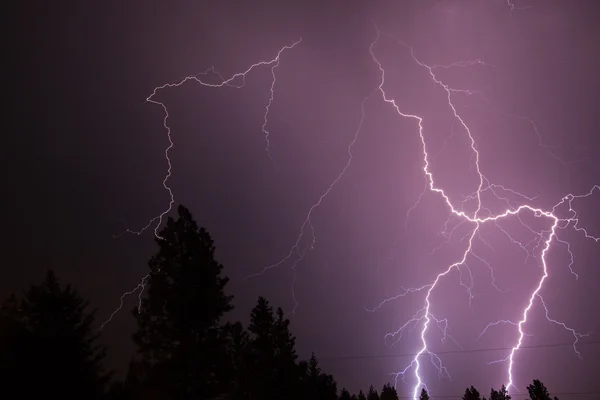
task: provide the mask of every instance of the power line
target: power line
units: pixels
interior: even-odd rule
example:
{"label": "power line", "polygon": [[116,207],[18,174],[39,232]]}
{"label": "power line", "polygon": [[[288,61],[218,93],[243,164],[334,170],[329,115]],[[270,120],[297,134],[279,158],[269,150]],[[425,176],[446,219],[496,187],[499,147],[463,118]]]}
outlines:
{"label": "power line", "polygon": [[[375,355],[338,356],[326,357],[320,357],[318,361],[342,361],[351,360],[372,359],[395,358],[417,356],[416,352],[412,353],[408,353]],[[447,354],[475,353],[497,351],[510,350],[514,347],[497,347],[495,348],[469,349],[449,350],[435,352],[436,355]],[[518,349],[552,348],[557,347],[573,346],[573,342],[565,343],[544,344],[538,345],[523,345]],[[579,342],[578,341],[577,346],[596,344],[600,344],[600,340]]]}
{"label": "power line", "polygon": [[[415,353],[406,353],[382,355],[366,355],[348,356],[326,357],[320,358],[319,361],[343,361],[350,360],[373,359],[409,357],[417,355],[416,351]],[[436,352],[437,355],[444,354],[478,353],[495,351],[512,350],[513,347],[498,347],[494,348],[471,349],[449,350]],[[587,396],[596,399],[600,398],[600,392],[554,392],[551,396]],[[522,345],[519,349],[551,348],[558,347],[573,346],[573,342],[558,343],[534,345]],[[432,399],[462,399],[462,395],[430,395]],[[529,399],[529,394],[523,393],[511,393],[512,400],[524,400]],[[587,345],[600,344],[600,340],[593,340],[595,341],[578,342],[576,346]],[[398,400],[413,399],[413,396],[398,396]]]}

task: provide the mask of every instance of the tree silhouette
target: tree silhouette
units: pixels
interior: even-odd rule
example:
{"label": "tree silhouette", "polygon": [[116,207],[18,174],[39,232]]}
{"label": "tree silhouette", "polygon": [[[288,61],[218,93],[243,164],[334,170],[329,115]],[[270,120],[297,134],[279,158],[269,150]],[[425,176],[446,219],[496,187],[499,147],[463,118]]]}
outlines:
{"label": "tree silhouette", "polygon": [[374,387],[375,386],[371,385],[368,392],[366,397],[367,399],[368,400],[381,400],[377,391]]}
{"label": "tree silhouette", "polygon": [[352,400],[352,396],[349,392],[349,391],[344,388],[342,388],[338,399],[341,400]]}
{"label": "tree silhouette", "polygon": [[306,379],[303,380],[305,386],[304,397],[319,400],[337,400],[337,385],[332,376],[322,372],[318,365],[318,361],[314,353],[313,353],[307,364],[306,373]]}
{"label": "tree silhouette", "polygon": [[13,294],[5,300],[0,308],[0,384],[5,385],[16,381],[20,375],[26,373],[28,369],[28,363],[32,360],[27,360],[31,355],[28,351],[32,339],[32,335],[26,328],[22,320],[20,305],[20,300]]}
{"label": "tree silhouette", "polygon": [[94,311],[88,311],[88,303],[69,285],[62,287],[52,271],[48,271],[46,276],[41,284],[31,286],[20,299],[13,295],[3,303],[0,313],[0,329],[2,333],[0,347],[0,386],[8,393],[19,393],[19,398],[41,398],[54,397],[64,399],[100,399],[104,394],[109,377],[102,366],[102,362],[105,356],[105,349],[97,344],[98,334],[91,332],[94,319]]}
{"label": "tree silhouette", "polygon": [[430,400],[428,393],[425,388],[423,388],[420,395],[419,400]]}
{"label": "tree silhouette", "polygon": [[511,400],[511,397],[508,393],[507,389],[503,384],[500,390],[496,390],[492,388],[490,394],[490,400]]}
{"label": "tree silhouette", "polygon": [[185,207],[179,205],[177,222],[170,217],[156,241],[160,249],[149,261],[150,272],[145,280],[147,297],[142,300],[140,308],[133,311],[139,328],[132,338],[137,345],[141,365],[136,369],[144,371],[144,376],[139,378],[154,397],[161,393],[173,399],[202,398],[212,398],[230,390],[226,377],[228,361],[226,357],[227,335],[219,324],[221,317],[232,308],[231,303],[232,297],[223,292],[229,278],[221,276],[223,266],[215,260],[213,239],[206,230],[198,227],[191,214]]}
{"label": "tree silhouette", "polygon": [[396,389],[388,383],[383,386],[380,396],[380,400],[398,400],[398,395]]}
{"label": "tree silhouette", "polygon": [[462,400],[482,400],[481,396],[477,389],[472,386],[471,387],[466,389],[464,396],[463,394]]}
{"label": "tree silhouette", "polygon": [[227,324],[225,328],[228,340],[227,343],[228,371],[228,375],[230,378],[230,396],[232,400],[245,399],[244,389],[249,385],[249,379],[248,372],[251,367],[249,348],[250,340],[248,333],[243,327],[240,321],[232,324]]}
{"label": "tree silhouette", "polygon": [[363,391],[361,390],[360,389],[357,397],[357,400],[367,400],[367,399]]}
{"label": "tree silhouette", "polygon": [[[531,400],[553,400],[544,384],[539,380],[534,380],[532,384],[527,387],[528,392]],[[554,396],[554,400],[558,400],[558,398]]]}
{"label": "tree silhouette", "polygon": [[[259,297],[257,304],[251,312],[251,319],[248,329],[250,336],[249,350],[250,350],[247,391],[248,389],[250,398],[264,400],[286,398],[291,398],[298,396],[300,370],[296,362],[295,339],[289,329],[289,320],[285,318],[282,309],[278,308],[275,316],[269,303],[264,297]],[[305,363],[304,367],[306,375],[308,367]]]}

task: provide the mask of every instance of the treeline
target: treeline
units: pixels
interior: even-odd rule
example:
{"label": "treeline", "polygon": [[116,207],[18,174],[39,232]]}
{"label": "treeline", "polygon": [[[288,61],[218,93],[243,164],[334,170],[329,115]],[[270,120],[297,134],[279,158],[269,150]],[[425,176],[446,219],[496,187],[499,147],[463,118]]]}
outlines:
{"label": "treeline", "polygon": [[[232,297],[224,292],[229,279],[223,275],[223,266],[214,259],[215,248],[209,232],[198,227],[187,208],[179,206],[177,220],[169,218],[157,241],[158,251],[149,261],[150,273],[144,280],[144,297],[132,313],[138,325],[133,337],[137,352],[129,364],[125,378],[117,379],[103,365],[107,350],[99,343],[99,334],[95,325],[95,311],[89,311],[89,303],[69,285],[63,286],[50,270],[41,284],[32,286],[21,296],[12,295],[4,301],[0,309],[0,398],[40,399],[45,398],[91,400],[192,400],[395,400],[399,398],[395,388],[389,384],[384,385],[379,393],[372,385],[366,393],[350,394],[345,388],[339,391],[333,376],[322,371],[315,355],[306,361],[299,360],[295,348],[295,338],[290,331],[289,322],[281,308],[275,309],[261,296],[252,311],[249,326],[243,327],[241,323],[223,323],[223,318],[232,308]],[[542,382],[535,381],[528,388],[532,400],[552,400]],[[491,390],[489,400],[509,400],[506,390],[503,386],[499,391]],[[474,387],[466,389],[463,400],[484,400]],[[419,399],[430,399],[423,389]]]}

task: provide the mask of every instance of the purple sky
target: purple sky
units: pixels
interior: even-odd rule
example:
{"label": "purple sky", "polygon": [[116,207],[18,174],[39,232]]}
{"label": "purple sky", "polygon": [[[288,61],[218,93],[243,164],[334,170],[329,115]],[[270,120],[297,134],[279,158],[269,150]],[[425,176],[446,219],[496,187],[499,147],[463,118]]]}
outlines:
{"label": "purple sky", "polygon": [[[462,258],[475,225],[453,217],[441,196],[425,189],[423,148],[416,119],[400,117],[378,89],[382,78],[377,60],[385,71],[384,93],[405,113],[421,116],[430,172],[454,205],[472,217],[477,203],[463,200],[477,190],[479,179],[468,133],[453,115],[445,91],[416,60],[429,66],[471,61],[473,65],[433,69],[437,79],[455,89],[472,90],[473,94],[452,93],[452,105],[469,128],[479,154],[479,168],[488,181],[532,197],[531,201],[499,189],[495,192],[513,202],[550,211],[566,194],[585,194],[600,182],[598,127],[599,8],[594,1],[514,0],[514,6],[503,0],[296,3],[264,2],[240,7],[233,2],[115,2],[93,6],[70,2],[9,10],[10,101],[3,154],[9,235],[0,248],[8,257],[0,289],[2,295],[39,279],[49,266],[80,289],[98,308],[101,321],[117,306],[120,294],[134,287],[147,270],[147,260],[155,250],[151,229],[141,236],[110,237],[126,228],[139,229],[168,206],[169,197],[161,185],[167,166],[163,151],[168,145],[161,106],[144,102],[156,87],[214,67],[224,78],[245,70],[252,64],[273,59],[281,48],[303,38],[297,46],[282,52],[267,125],[273,162],[268,156],[262,127],[272,81],[270,66],[257,67],[246,75],[244,88],[209,88],[193,82],[160,91],[152,98],[168,107],[173,146],[170,155],[174,172],[169,182],[177,203],[185,204],[213,236],[236,300],[232,317],[245,321],[259,294],[289,313],[301,356],[308,357],[313,350],[342,387],[355,391],[395,380],[388,374],[405,369],[421,346],[422,321],[393,339],[387,338],[425,306],[426,289],[389,302],[373,312],[366,311],[407,289],[431,284],[448,266]],[[519,216],[481,225],[466,263],[441,279],[430,295],[432,315],[447,320],[447,340],[433,321],[426,335],[429,349],[436,351],[452,379],[440,379],[427,354],[421,357],[421,374],[433,394],[460,395],[469,384],[485,392],[508,381],[507,363],[486,364],[507,357],[519,334],[512,324],[495,325],[477,340],[488,323],[500,320],[518,321],[542,275],[541,249],[553,220],[524,211]],[[600,348],[597,333],[580,340],[581,361],[572,349],[573,332],[547,320],[541,300],[536,296],[524,329],[524,347],[514,356],[513,381],[520,391],[535,377],[545,382],[552,393],[597,392],[590,396],[560,395],[561,399],[599,397],[594,380]],[[600,245],[569,226],[558,230],[546,257],[549,275],[541,292],[550,317],[580,333],[599,332],[598,306]],[[133,296],[103,332],[114,368],[124,366],[131,354]],[[244,279],[287,257],[309,212],[348,163],[348,147],[356,136],[349,168],[310,216],[316,239],[314,249],[306,251],[313,238],[308,223],[297,248],[304,258],[293,269],[296,256],[256,278]],[[591,235],[600,236],[599,189],[592,196],[574,201],[580,224]],[[483,206],[496,215],[508,207],[489,190],[482,194]],[[414,369],[397,386],[402,396],[412,396]],[[559,219],[571,216],[566,203],[555,211]],[[361,129],[361,103],[367,97]],[[571,272],[567,241],[574,258]],[[201,78],[218,84],[216,76]]]}

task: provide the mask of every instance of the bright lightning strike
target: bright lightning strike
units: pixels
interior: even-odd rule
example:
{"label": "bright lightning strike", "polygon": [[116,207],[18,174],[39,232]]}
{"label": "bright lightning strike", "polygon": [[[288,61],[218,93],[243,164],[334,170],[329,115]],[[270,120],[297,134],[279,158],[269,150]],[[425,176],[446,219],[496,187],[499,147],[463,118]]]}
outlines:
{"label": "bright lightning strike", "polygon": [[[200,74],[188,76],[177,82],[164,84],[156,87],[146,99],[147,102],[160,106],[164,112],[163,125],[166,131],[169,144],[165,150],[164,155],[168,165],[167,172],[162,182],[164,189],[168,192],[169,198],[168,207],[158,215],[150,220],[144,227],[136,231],[127,229],[115,238],[127,233],[140,235],[147,230],[154,224],[154,234],[159,240],[163,240],[158,232],[163,220],[164,216],[170,212],[175,201],[173,191],[167,183],[172,174],[172,166],[169,152],[174,146],[171,135],[171,129],[168,123],[169,113],[165,104],[154,99],[159,91],[169,88],[177,88],[188,82],[195,82],[204,87],[214,88],[231,87],[238,89],[244,87],[246,76],[253,70],[262,66],[270,66],[271,73],[270,96],[266,106],[261,129],[264,135],[266,145],[265,149],[269,157],[273,161],[270,150],[270,142],[269,137],[270,133],[267,129],[269,113],[274,97],[274,92],[276,81],[275,69],[279,66],[282,53],[293,48],[302,42],[302,37],[291,44],[283,46],[272,60],[264,60],[253,64],[242,72],[235,73],[227,79],[223,78],[215,69],[211,68]],[[142,295],[150,275],[150,273],[142,278],[138,285],[130,291],[126,292],[121,296],[119,305],[102,325],[100,329],[103,329],[122,308],[126,297],[138,291],[138,311],[141,307]],[[204,81],[200,78],[210,74],[221,79],[217,84]]]}
{"label": "bright lightning strike", "polygon": [[[437,77],[434,69],[443,68],[473,66],[476,62],[460,62],[445,66],[429,66],[416,57],[413,48],[397,40],[395,40],[409,51],[412,58],[419,66],[426,69],[432,81],[445,91],[448,105],[454,117],[468,137],[478,178],[478,188],[472,196],[467,196],[466,200],[476,200],[476,209],[470,213],[456,206],[442,188],[436,186],[433,173],[430,169],[430,156],[427,149],[423,124],[424,118],[420,116],[404,113],[392,98],[385,92],[385,69],[375,54],[375,46],[384,35],[376,26],[377,34],[369,49],[372,58],[379,70],[381,78],[378,89],[384,101],[392,106],[399,116],[416,120],[422,145],[423,159],[423,171],[425,175],[428,189],[442,198],[453,216],[460,218],[462,223],[470,223],[472,227],[468,235],[467,245],[461,257],[436,276],[432,283],[416,288],[403,288],[399,295],[382,301],[373,311],[381,307],[388,302],[415,292],[425,291],[424,307],[396,331],[388,334],[385,338],[392,337],[396,343],[407,328],[421,323],[422,328],[420,333],[421,347],[413,359],[406,368],[395,374],[396,382],[398,378],[404,380],[407,373],[412,370],[416,381],[413,390],[412,397],[416,400],[422,387],[428,389],[424,378],[421,374],[421,364],[423,356],[428,355],[440,376],[450,376],[438,356],[429,349],[427,334],[432,323],[439,325],[443,322],[443,334],[446,338],[447,319],[441,320],[434,316],[431,296],[441,280],[445,278],[455,269],[461,274],[461,285],[467,289],[471,301],[472,277],[470,285],[463,284],[461,266],[471,273],[466,260],[471,257],[484,262],[491,269],[493,282],[493,269],[473,251],[473,243],[480,233],[480,227],[486,223],[494,223],[497,227],[499,221],[514,216],[527,228],[537,236],[535,248],[528,250],[530,243],[524,244],[513,239],[505,229],[501,229],[513,243],[517,244],[530,256],[535,257],[532,251],[543,245],[541,256],[542,276],[533,290],[519,320],[515,322],[505,320],[492,323],[485,328],[480,337],[491,327],[501,324],[510,324],[516,326],[518,331],[518,338],[507,358],[498,361],[507,363],[507,388],[516,389],[513,373],[515,355],[522,345],[526,333],[524,329],[535,299],[539,298],[544,308],[546,317],[549,321],[562,327],[574,336],[573,348],[577,356],[581,357],[576,347],[578,340],[589,334],[581,334],[559,321],[552,319],[540,293],[548,274],[547,255],[554,241],[565,244],[571,257],[570,270],[574,259],[569,244],[557,238],[557,230],[571,227],[588,238],[599,242],[600,238],[593,237],[584,228],[579,226],[578,214],[572,207],[573,200],[590,196],[596,190],[600,190],[600,186],[594,186],[588,193],[581,195],[568,194],[550,210],[544,210],[525,203],[515,205],[513,201],[499,195],[499,190],[515,195],[522,201],[530,201],[534,199],[499,185],[491,184],[483,174],[480,168],[480,154],[470,129],[461,117],[452,101],[453,94],[458,93],[472,94],[472,91],[452,88]],[[536,217],[548,219],[552,224],[550,230],[537,232],[522,222],[520,215],[527,210]],[[508,208],[501,213],[494,214],[482,205],[482,193],[489,190],[500,200],[505,200]],[[565,218],[558,217],[557,209],[565,203],[569,206],[570,217]],[[443,230],[447,240],[454,230],[447,233],[448,219]],[[534,127],[539,138],[539,133],[534,123],[530,121]],[[408,212],[419,205],[419,200]],[[484,210],[486,216],[480,216]],[[510,3],[512,11],[514,6]]]}
{"label": "bright lightning strike", "polygon": [[[577,278],[572,268],[574,260],[570,244],[558,237],[558,231],[571,228],[585,237],[599,242],[600,238],[594,237],[580,224],[579,215],[573,206],[573,201],[594,195],[600,188],[597,184],[587,193],[579,195],[568,194],[549,210],[532,206],[537,196],[527,196],[502,185],[490,182],[480,169],[480,154],[470,128],[454,106],[453,97],[457,95],[478,95],[499,113],[523,120],[530,124],[538,138],[539,145],[547,150],[550,155],[565,164],[543,141],[535,122],[525,117],[502,111],[476,90],[453,88],[437,76],[440,70],[470,67],[495,67],[479,59],[455,62],[447,65],[429,65],[418,59],[412,47],[382,32],[376,27],[377,36],[369,47],[369,53],[378,71],[380,79],[375,91],[400,117],[415,120],[420,138],[425,188],[406,215],[407,221],[411,212],[419,206],[422,198],[429,191],[445,202],[449,215],[440,232],[445,241],[434,252],[449,242],[459,226],[469,226],[468,233],[462,238],[466,248],[460,257],[447,265],[431,282],[416,288],[402,288],[398,295],[384,300],[368,311],[375,311],[392,301],[417,293],[425,294],[423,306],[397,330],[386,335],[385,339],[396,344],[407,331],[420,328],[420,348],[415,356],[403,370],[393,374],[396,380],[406,378],[409,373],[414,374],[415,384],[412,391],[412,399],[417,399],[421,388],[428,388],[422,372],[423,361],[427,358],[437,370],[439,377],[450,377],[450,373],[436,354],[429,349],[428,334],[432,327],[442,332],[442,340],[449,339],[461,347],[448,332],[448,319],[436,317],[432,295],[453,270],[459,273],[461,284],[469,294],[469,303],[473,298],[474,281],[469,264],[472,260],[486,265],[490,272],[493,288],[502,291],[495,283],[494,270],[485,259],[474,251],[473,244],[478,240],[494,252],[494,248],[483,236],[480,228],[486,224],[493,224],[515,245],[524,251],[526,263],[530,258],[537,259],[543,272],[531,292],[518,320],[501,320],[487,324],[478,339],[494,327],[507,324],[516,327],[518,337],[506,358],[491,362],[507,364],[507,388],[517,390],[513,373],[516,355],[528,334],[525,329],[531,309],[537,300],[542,307],[549,322],[560,326],[573,336],[573,349],[577,356],[582,357],[577,348],[578,341],[589,334],[581,334],[560,321],[553,319],[541,293],[548,274],[547,254],[558,243],[565,246],[570,257],[569,270]],[[456,131],[467,135],[472,156],[472,164],[477,176],[477,190],[459,200],[452,200],[443,188],[437,184],[430,166],[436,155],[428,152],[423,116],[403,112],[392,96],[386,92],[386,70],[374,50],[382,37],[393,39],[408,51],[413,61],[427,72],[432,82],[445,92],[446,103],[453,116]],[[169,114],[165,104],[155,99],[157,93],[164,89],[178,87],[190,81],[212,88],[232,87],[243,88],[246,76],[254,69],[263,66],[269,67],[271,72],[270,95],[265,109],[262,127],[267,155],[272,161],[268,123],[269,113],[275,97],[276,73],[282,52],[293,49],[301,40],[282,47],[273,59],[259,62],[225,80],[212,68],[201,74],[156,87],[146,101],[162,107],[164,114],[163,124],[170,142],[164,153],[168,166],[167,173],[162,183],[169,196],[169,205],[163,212],[149,221],[147,225],[137,231],[127,229],[124,233],[141,234],[154,226],[154,235],[161,240],[158,231],[165,215],[170,212],[174,203],[174,195],[168,184],[172,169],[169,153],[174,145],[168,123]],[[312,222],[315,213],[350,168],[353,158],[353,146],[357,143],[365,117],[365,103],[370,95],[361,102],[361,112],[356,131],[347,149],[348,157],[338,174],[309,208],[295,241],[287,254],[279,261],[266,267],[250,277],[259,276],[288,262],[293,272],[292,291],[295,312],[298,305],[295,294],[295,286],[298,265],[316,244],[315,229]],[[514,238],[501,223],[506,220],[515,220],[535,236],[526,243]],[[150,275],[146,275],[134,289],[121,295],[119,306],[102,325],[102,329],[123,306],[126,297],[137,292],[140,306],[143,292]],[[527,213],[548,222],[549,228],[537,230],[526,224],[521,217]],[[482,197],[488,193],[507,207],[501,212],[494,212],[484,204]],[[518,7],[509,0],[505,0],[511,12],[530,7]],[[200,78],[209,74],[218,78],[218,83],[210,83]],[[468,211],[466,202],[475,202],[475,208]],[[567,217],[560,209],[568,207]]]}

